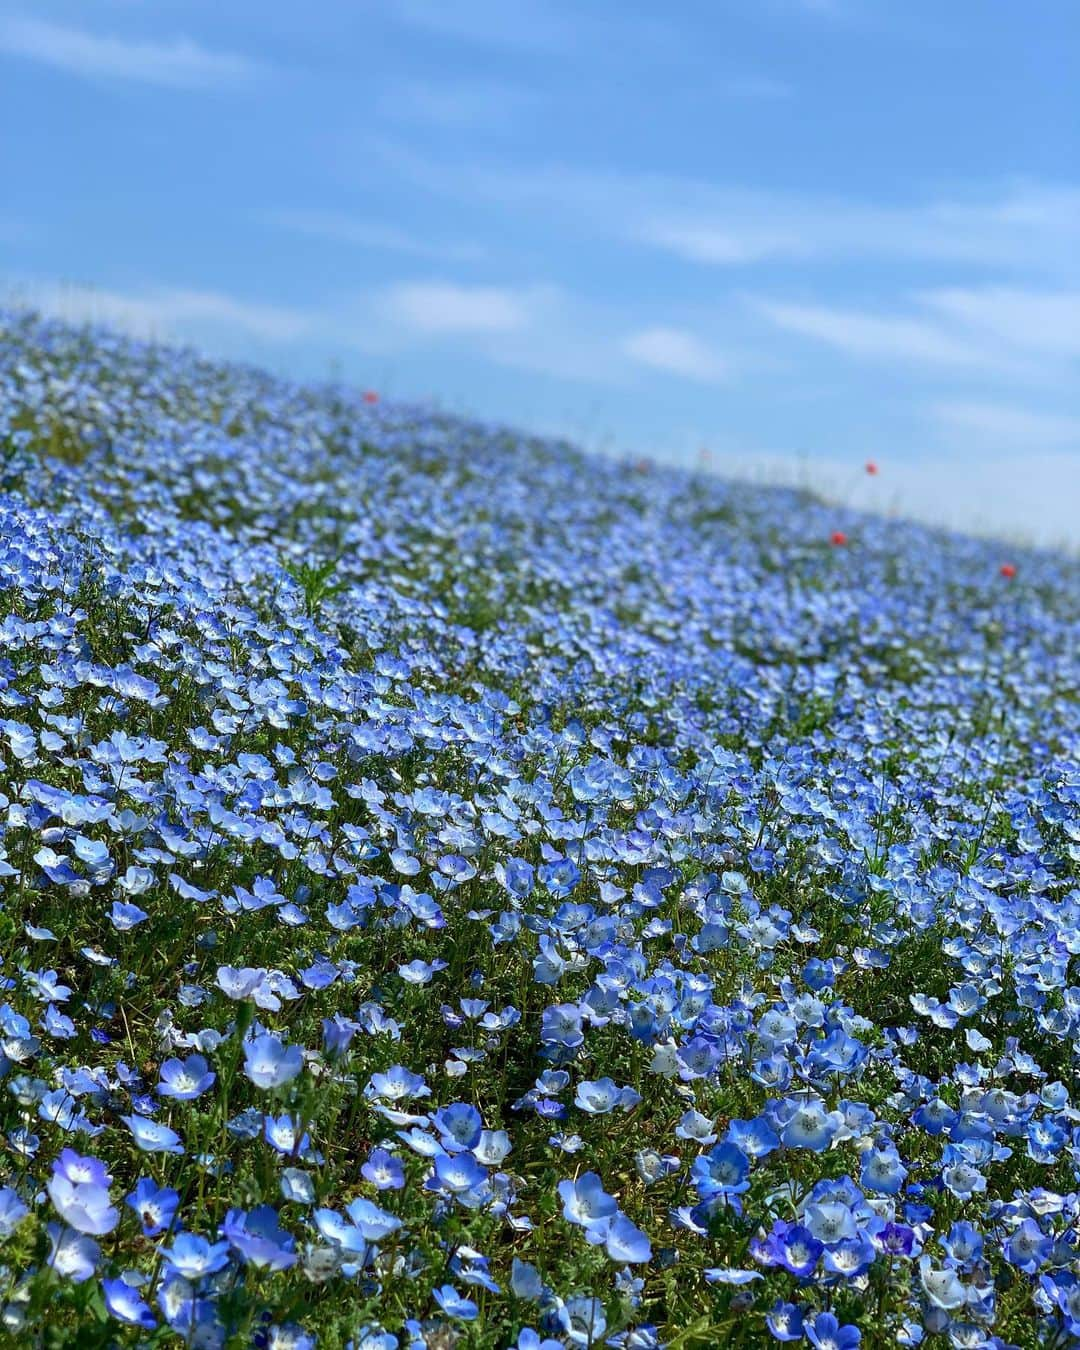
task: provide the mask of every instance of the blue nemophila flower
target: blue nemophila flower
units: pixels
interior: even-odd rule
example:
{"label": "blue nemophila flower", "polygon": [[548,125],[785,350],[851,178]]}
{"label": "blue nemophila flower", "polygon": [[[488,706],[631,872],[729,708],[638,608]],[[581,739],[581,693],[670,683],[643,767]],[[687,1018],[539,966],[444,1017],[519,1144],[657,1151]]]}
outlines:
{"label": "blue nemophila flower", "polygon": [[1012,1266],[1032,1276],[1049,1258],[1053,1245],[1052,1239],[1045,1234],[1033,1219],[1027,1217],[1011,1233],[1005,1245],[1003,1255]]}
{"label": "blue nemophila flower", "polygon": [[399,975],[406,983],[414,985],[427,985],[436,973],[447,968],[447,962],[438,958],[428,962],[421,960],[417,958],[407,963],[398,964],[397,970]]}
{"label": "blue nemophila flower", "polygon": [[201,1054],[192,1054],[185,1062],[173,1057],[163,1062],[160,1069],[160,1080],[156,1089],[160,1096],[183,1100],[193,1100],[207,1091],[216,1082],[216,1074],[209,1070],[206,1059]]}
{"label": "blue nemophila flower", "polygon": [[768,1246],[769,1251],[776,1263],[800,1278],[808,1276],[815,1268],[824,1249],[823,1243],[805,1225],[779,1223],[774,1226]]}
{"label": "blue nemophila flower", "polygon": [[804,1322],[803,1312],[799,1305],[790,1302],[778,1301],[770,1310],[766,1317],[766,1323],[771,1334],[775,1340],[782,1342],[803,1340]]}
{"label": "blue nemophila flower", "polygon": [[478,1305],[472,1300],[467,1297],[460,1295],[452,1285],[446,1284],[433,1291],[433,1298],[445,1315],[456,1320],[469,1321],[473,1320],[478,1316],[479,1310]]}
{"label": "blue nemophila flower", "polygon": [[157,1292],[158,1306],[166,1320],[173,1329],[188,1338],[214,1341],[221,1339],[222,1329],[218,1321],[213,1303],[205,1297],[200,1297],[192,1283],[174,1272],[166,1272]]}
{"label": "blue nemophila flower", "polygon": [[270,1205],[259,1205],[247,1213],[239,1209],[230,1209],[221,1226],[221,1234],[244,1261],[257,1267],[276,1271],[291,1267],[297,1260],[294,1237],[280,1228],[276,1211]]}
{"label": "blue nemophila flower", "polygon": [[861,1155],[860,1183],[865,1189],[886,1195],[894,1195],[898,1193],[908,1174],[895,1147],[891,1145],[873,1147]]}
{"label": "blue nemophila flower", "polygon": [[440,1153],[435,1159],[433,1175],[426,1184],[432,1189],[440,1189],[466,1202],[471,1192],[476,1192],[487,1180],[487,1170],[478,1164],[470,1152],[461,1152],[456,1154]]}
{"label": "blue nemophila flower", "polygon": [[161,1254],[171,1270],[186,1280],[195,1281],[221,1270],[229,1263],[229,1242],[212,1243],[200,1235],[189,1232],[179,1232],[175,1236],[170,1247],[161,1248]]}
{"label": "blue nemophila flower", "polygon": [[500,1165],[512,1151],[512,1144],[509,1133],[504,1130],[485,1130],[481,1132],[480,1140],[472,1147],[472,1152],[477,1161],[486,1166],[494,1167]]}
{"label": "blue nemophila flower", "polygon": [[[780,1146],[780,1139],[773,1127],[763,1115],[749,1120],[736,1119],[729,1122],[726,1139],[737,1147],[751,1159],[764,1158]],[[708,1143],[710,1139],[706,1138],[699,1142]]]}
{"label": "blue nemophila flower", "polygon": [[736,1196],[745,1192],[749,1187],[750,1160],[734,1143],[719,1143],[708,1152],[695,1159],[692,1169],[693,1184],[705,1200],[717,1195]]}
{"label": "blue nemophila flower", "polygon": [[[397,1137],[414,1152],[425,1158],[434,1159],[445,1151],[439,1141],[435,1136],[420,1128],[415,1127],[409,1131],[401,1130],[397,1131]],[[426,1118],[419,1117],[420,1124],[426,1123]]]}
{"label": "blue nemophila flower", "polygon": [[862,1275],[870,1268],[877,1256],[877,1249],[869,1237],[860,1233],[851,1238],[843,1239],[827,1248],[823,1254],[823,1268],[850,1281]]}
{"label": "blue nemophila flower", "polygon": [[563,1203],[563,1217],[572,1223],[585,1228],[611,1219],[617,1211],[617,1204],[614,1198],[605,1192],[600,1177],[594,1172],[586,1172],[574,1180],[563,1180],[558,1185],[558,1193]]}
{"label": "blue nemophila flower", "polygon": [[218,969],[216,979],[217,985],[228,998],[236,1000],[249,999],[266,978],[267,972],[266,968],[236,968],[229,966],[223,966]]}
{"label": "blue nemophila flower", "polygon": [[405,1182],[404,1170],[400,1161],[385,1149],[376,1147],[361,1168],[361,1176],[379,1190],[396,1190],[401,1188]]}
{"label": "blue nemophila flower", "polygon": [[106,1310],[116,1319],[127,1324],[138,1326],[146,1330],[151,1330],[157,1326],[157,1321],[151,1310],[142,1297],[138,1289],[121,1278],[102,1280],[101,1284]]}
{"label": "blue nemophila flower", "polygon": [[363,1326],[356,1334],[355,1339],[346,1343],[346,1350],[398,1350],[399,1342],[397,1337],[374,1326]]}
{"label": "blue nemophila flower", "polygon": [[650,1186],[679,1170],[681,1165],[680,1160],[676,1155],[662,1155],[653,1149],[640,1149],[634,1155],[635,1171],[645,1185]]}
{"label": "blue nemophila flower", "polygon": [[[609,1259],[620,1264],[635,1264],[647,1262],[651,1259],[652,1251],[648,1237],[621,1212],[615,1214],[607,1224],[603,1236],[603,1243]],[[586,1239],[591,1242],[600,1230],[594,1226],[586,1226]]]}
{"label": "blue nemophila flower", "polygon": [[747,1269],[724,1267],[713,1267],[704,1269],[703,1273],[707,1283],[724,1285],[732,1287],[743,1287],[764,1278],[761,1272]]}
{"label": "blue nemophila flower", "polygon": [[354,1224],[359,1228],[367,1242],[379,1242],[402,1226],[400,1220],[365,1198],[359,1197],[346,1206],[346,1212]]}
{"label": "blue nemophila flower", "polygon": [[316,1197],[315,1185],[309,1173],[297,1168],[287,1167],[281,1171],[280,1186],[281,1195],[285,1200],[306,1206],[314,1204]]}
{"label": "blue nemophila flower", "polygon": [[171,1226],[179,1203],[179,1194],[171,1188],[160,1188],[150,1177],[144,1177],[139,1180],[134,1190],[125,1197],[125,1203],[139,1217],[144,1236],[149,1237],[157,1236]]}
{"label": "blue nemophila flower", "polygon": [[854,1350],[861,1342],[861,1333],[855,1325],[841,1324],[834,1314],[827,1312],[819,1312],[804,1323],[804,1332],[811,1345],[817,1350]]}
{"label": "blue nemophila flower", "polygon": [[263,1033],[244,1043],[244,1072],[251,1082],[261,1089],[273,1089],[284,1085],[296,1078],[303,1068],[303,1052],[297,1045],[285,1045],[277,1036],[270,1033]]}
{"label": "blue nemophila flower", "polygon": [[101,1257],[100,1246],[90,1237],[82,1234],[66,1224],[48,1223],[47,1232],[50,1242],[50,1250],[46,1264],[60,1276],[80,1285],[93,1276]]}
{"label": "blue nemophila flower", "polygon": [[66,1147],[52,1163],[53,1176],[61,1177],[71,1183],[81,1185],[91,1185],[106,1189],[112,1184],[112,1178],[103,1162],[95,1157],[81,1155]]}
{"label": "blue nemophila flower", "polygon": [[179,1135],[165,1125],[136,1114],[119,1117],[128,1127],[139,1149],[145,1152],[164,1152],[174,1154],[183,1154],[185,1150]]}
{"label": "blue nemophila flower", "polygon": [[966,1291],[955,1270],[948,1267],[935,1267],[927,1254],[919,1260],[919,1275],[922,1288],[930,1305],[947,1312],[953,1312],[964,1306],[966,1299]]}
{"label": "blue nemophila flower", "polygon": [[829,1111],[819,1099],[810,1099],[786,1103],[785,1115],[780,1132],[781,1143],[790,1148],[805,1148],[817,1153],[828,1148],[843,1126],[843,1115],[838,1111]]}
{"label": "blue nemophila flower", "polygon": [[386,1071],[373,1074],[368,1082],[367,1095],[371,1097],[382,1098],[392,1102],[409,1100],[415,1097],[430,1095],[430,1088],[426,1085],[422,1076],[413,1073],[403,1066],[395,1065]]}
{"label": "blue nemophila flower", "polygon": [[967,1221],[957,1221],[951,1227],[947,1236],[941,1240],[944,1248],[953,1262],[963,1268],[970,1268],[982,1258],[984,1240],[982,1234]]}
{"label": "blue nemophila flower", "polygon": [[281,1326],[273,1325],[268,1329],[266,1337],[267,1350],[315,1350],[316,1342],[314,1337],[297,1324],[289,1323]]}
{"label": "blue nemophila flower", "polygon": [[534,884],[535,870],[532,865],[523,859],[514,857],[496,865],[496,877],[509,893],[517,900],[525,900],[531,892]]}
{"label": "blue nemophila flower", "polygon": [[544,1336],[532,1328],[522,1328],[512,1350],[561,1350],[562,1343],[555,1339]]}
{"label": "blue nemophila flower", "polygon": [[110,920],[114,928],[119,932],[127,932],[149,919],[149,914],[138,906],[127,902],[115,901],[110,912]]}
{"label": "blue nemophila flower", "polygon": [[542,1043],[570,1049],[580,1046],[584,1041],[581,1010],[574,1004],[557,1004],[548,1006],[543,1012],[540,1036]]}
{"label": "blue nemophila flower", "polygon": [[478,1110],[469,1103],[455,1103],[440,1109],[432,1115],[432,1122],[438,1130],[443,1148],[450,1152],[456,1152],[473,1148],[479,1143],[483,1127],[483,1120]]}
{"label": "blue nemophila flower", "polygon": [[339,1058],[346,1054],[357,1032],[361,1029],[359,1024],[338,1014],[332,1018],[322,1020],[323,1046],[328,1057]]}
{"label": "blue nemophila flower", "polygon": [[572,1345],[590,1347],[602,1341],[607,1325],[603,1305],[597,1297],[576,1296],[557,1303],[554,1311],[558,1328]]}
{"label": "blue nemophila flower", "polygon": [[119,1212],[111,1202],[108,1185],[110,1180],[98,1159],[85,1159],[69,1150],[65,1150],[53,1165],[53,1175],[47,1185],[49,1196],[57,1212],[66,1224],[80,1233],[97,1236],[111,1232],[119,1220]]}
{"label": "blue nemophila flower", "polygon": [[515,1297],[538,1303],[543,1297],[545,1288],[540,1273],[534,1265],[514,1257],[511,1263],[510,1284]]}
{"label": "blue nemophila flower", "polygon": [[695,1109],[690,1109],[681,1117],[675,1129],[675,1133],[678,1138],[690,1140],[703,1146],[707,1146],[716,1142],[717,1136],[713,1129],[711,1121]]}
{"label": "blue nemophila flower", "polygon": [[640,1095],[628,1087],[620,1088],[611,1078],[604,1078],[594,1081],[583,1081],[578,1084],[575,1096],[575,1105],[590,1114],[604,1114],[618,1107],[629,1109],[640,1102]]}
{"label": "blue nemophila flower", "polygon": [[976,1194],[984,1192],[987,1186],[986,1177],[974,1166],[961,1157],[956,1158],[943,1168],[941,1175],[942,1184],[959,1200],[967,1200]]}
{"label": "blue nemophila flower", "polygon": [[828,1246],[854,1238],[858,1235],[858,1221],[851,1202],[853,1198],[849,1189],[845,1187],[833,1197],[826,1188],[815,1188],[814,1194],[821,1194],[822,1198],[805,1204],[803,1208],[803,1222],[808,1230],[821,1242]]}
{"label": "blue nemophila flower", "polygon": [[277,1152],[290,1157],[295,1157],[308,1161],[315,1161],[316,1155],[312,1148],[309,1134],[305,1131],[301,1131],[301,1120],[286,1113],[278,1117],[267,1115],[263,1117],[263,1134],[265,1139]]}
{"label": "blue nemophila flower", "polygon": [[0,1238],[6,1238],[12,1234],[26,1215],[30,1212],[29,1207],[24,1204],[14,1189],[9,1186],[1,1186],[0,1191]]}

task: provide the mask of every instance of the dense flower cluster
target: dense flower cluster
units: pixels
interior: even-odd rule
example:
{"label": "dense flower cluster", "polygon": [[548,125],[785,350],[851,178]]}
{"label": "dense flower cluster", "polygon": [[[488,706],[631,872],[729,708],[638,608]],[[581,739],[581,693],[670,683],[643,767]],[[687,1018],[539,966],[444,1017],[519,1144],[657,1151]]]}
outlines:
{"label": "dense flower cluster", "polygon": [[817,1347],[1080,1345],[1080,622],[1076,563],[1020,551],[1006,569],[992,545],[674,470],[593,460],[555,444],[334,388],[305,387],[176,351],[8,314],[0,322],[0,1131],[0,1313],[5,1335],[28,1344],[47,1323],[52,1344],[385,1349],[812,1345]]}

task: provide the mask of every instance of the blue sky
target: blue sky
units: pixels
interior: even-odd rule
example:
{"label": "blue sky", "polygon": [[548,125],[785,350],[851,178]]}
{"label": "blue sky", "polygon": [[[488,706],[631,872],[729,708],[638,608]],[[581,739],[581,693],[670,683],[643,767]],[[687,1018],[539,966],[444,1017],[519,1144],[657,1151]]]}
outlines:
{"label": "blue sky", "polygon": [[[720,471],[822,487],[854,502],[1050,542],[1080,539],[1080,9],[1070,0],[988,5],[979,0],[381,0],[228,0],[0,0],[0,279],[5,293],[74,317],[93,316],[312,377],[335,372],[361,384],[634,454],[694,463],[704,447]],[[867,456],[882,465],[876,480],[860,473]]]}

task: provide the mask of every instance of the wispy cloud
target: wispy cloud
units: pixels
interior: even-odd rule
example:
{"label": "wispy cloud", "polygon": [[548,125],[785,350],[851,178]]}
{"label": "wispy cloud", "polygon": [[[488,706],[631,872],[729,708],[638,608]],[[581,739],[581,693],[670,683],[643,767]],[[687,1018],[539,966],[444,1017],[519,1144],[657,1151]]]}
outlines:
{"label": "wispy cloud", "polygon": [[850,5],[840,0],[793,0],[794,8],[813,15],[836,18],[849,12]]}
{"label": "wispy cloud", "polygon": [[1053,291],[1021,289],[1017,287],[989,286],[981,288],[954,288],[928,292],[921,297],[926,305],[948,319],[982,331],[1011,346],[1068,357],[1080,357],[1080,290]]}
{"label": "wispy cloud", "polygon": [[398,0],[389,9],[390,17],[421,32],[478,45],[520,51],[583,56],[594,62],[613,48],[648,51],[682,45],[677,26],[641,13],[621,12],[616,23],[601,14],[590,15],[582,6],[544,0],[468,0]]}
{"label": "wispy cloud", "polygon": [[463,285],[452,282],[402,282],[390,288],[383,296],[381,308],[386,317],[399,326],[416,333],[435,335],[503,333],[521,330],[531,322],[535,292],[480,285]]}
{"label": "wispy cloud", "polygon": [[[664,207],[644,201],[637,217],[638,238],[694,263],[735,264],[765,260],[788,261],[890,259],[986,266],[1000,265],[1075,271],[1080,234],[1080,187],[1030,184],[1011,185],[975,197],[880,205],[863,201],[749,192],[687,184],[675,186]],[[794,222],[778,229],[777,220]]]}
{"label": "wispy cloud", "polygon": [[380,95],[377,101],[377,110],[381,118],[388,121],[426,124],[438,128],[455,130],[477,127],[505,131],[518,119],[519,115],[537,103],[537,94],[520,86],[496,81],[467,81],[435,82],[429,81],[397,81]]}
{"label": "wispy cloud", "polygon": [[899,360],[934,366],[983,366],[994,363],[994,354],[969,337],[949,332],[938,323],[897,315],[879,315],[839,308],[757,301],[754,308],[771,324],[788,332],[810,338],[862,360]]}
{"label": "wispy cloud", "polygon": [[345,212],[313,209],[286,209],[266,212],[259,217],[266,223],[313,238],[360,248],[435,259],[466,261],[481,257],[481,251],[473,245],[443,242],[413,234],[394,226],[355,217]]}
{"label": "wispy cloud", "polygon": [[1080,292],[1059,292],[990,286],[982,288],[955,288],[920,292],[889,312],[872,312],[819,304],[794,304],[759,299],[750,303],[772,326],[819,342],[860,360],[894,360],[928,366],[967,367],[1041,379],[1063,376],[1080,352]]}
{"label": "wispy cloud", "polygon": [[736,267],[771,262],[799,263],[880,260],[1021,269],[1027,274],[1059,277],[1080,275],[1080,185],[1016,181],[893,203],[749,189],[736,185],[665,174],[592,170],[554,162],[529,167],[487,159],[450,165],[391,140],[372,138],[369,148],[394,174],[432,192],[558,219],[570,230],[655,248],[690,263]]}
{"label": "wispy cloud", "polygon": [[942,427],[976,436],[981,446],[991,445],[995,449],[1006,449],[1019,452],[1030,451],[1080,450],[1080,416],[1052,414],[1041,410],[992,402],[953,401],[936,403],[931,409],[932,416]]}
{"label": "wispy cloud", "polygon": [[439,35],[487,45],[531,48],[558,49],[571,37],[566,20],[550,6],[539,5],[532,0],[524,0],[511,7],[499,0],[456,0],[451,5],[439,0],[397,0],[391,11],[392,17],[409,26]]}
{"label": "wispy cloud", "polygon": [[807,256],[809,241],[795,229],[778,229],[775,225],[756,228],[736,220],[720,223],[686,217],[653,218],[642,222],[638,230],[637,239],[694,263],[727,266],[745,265],[776,258]]}
{"label": "wispy cloud", "polygon": [[635,362],[664,372],[707,383],[714,383],[727,377],[728,371],[727,362],[693,334],[682,330],[663,327],[652,327],[629,335],[623,342],[623,350]]}
{"label": "wispy cloud", "polygon": [[123,80],[177,88],[201,88],[247,84],[259,71],[257,63],[242,55],[210,50],[182,36],[168,41],[148,41],[102,36],[80,29],[33,18],[12,15],[0,17],[0,53],[31,60],[84,77]]}
{"label": "wispy cloud", "polygon": [[73,323],[106,323],[138,337],[162,339],[186,335],[190,329],[228,329],[256,339],[287,341],[301,337],[316,329],[315,317],[303,311],[241,299],[214,291],[165,287],[154,287],[127,293],[75,284],[23,282],[8,287],[11,300]]}

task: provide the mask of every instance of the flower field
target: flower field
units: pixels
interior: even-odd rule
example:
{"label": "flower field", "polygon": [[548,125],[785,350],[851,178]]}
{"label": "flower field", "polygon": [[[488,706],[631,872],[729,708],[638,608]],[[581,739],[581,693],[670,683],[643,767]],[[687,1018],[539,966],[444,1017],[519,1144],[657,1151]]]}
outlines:
{"label": "flower field", "polygon": [[713,1347],[1080,1347],[1080,564],[953,535],[691,472],[588,458],[571,447],[334,387],[305,386],[176,350],[11,313],[0,316],[0,1139],[0,1340],[17,1346],[257,1346],[266,1350]]}

